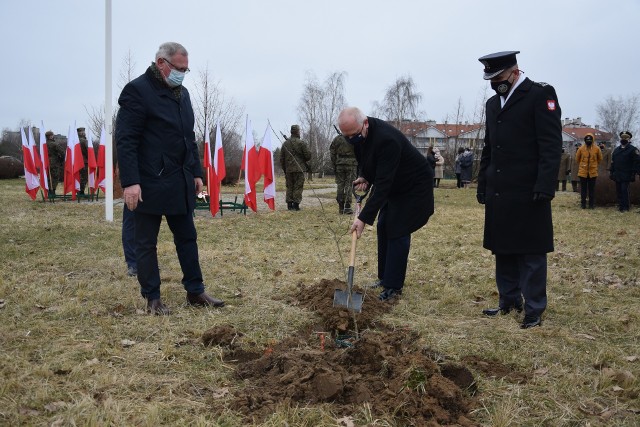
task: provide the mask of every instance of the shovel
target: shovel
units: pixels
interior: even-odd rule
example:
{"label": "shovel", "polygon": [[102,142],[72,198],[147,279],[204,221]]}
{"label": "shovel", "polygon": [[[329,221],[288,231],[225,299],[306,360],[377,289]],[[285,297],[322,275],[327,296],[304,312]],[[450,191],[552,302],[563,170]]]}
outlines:
{"label": "shovel", "polygon": [[[363,295],[364,294],[352,291],[353,287],[355,259],[355,254],[357,239],[357,235],[354,230],[351,237],[351,247],[347,277],[347,290],[345,291],[338,289],[335,290],[334,294],[333,307],[345,307],[357,313],[361,312],[363,301]],[[356,194],[354,186],[353,193],[356,199],[356,203],[355,218],[357,218],[360,212],[362,200],[366,197],[368,190],[362,195]]]}

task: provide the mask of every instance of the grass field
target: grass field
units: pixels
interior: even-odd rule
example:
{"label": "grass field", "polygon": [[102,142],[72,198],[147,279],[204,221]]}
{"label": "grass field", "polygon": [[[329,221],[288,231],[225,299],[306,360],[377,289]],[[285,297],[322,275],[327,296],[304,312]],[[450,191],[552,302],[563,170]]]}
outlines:
{"label": "grass field", "polygon": [[[127,277],[120,240],[121,205],[115,206],[115,222],[105,222],[103,203],[32,202],[24,192],[24,180],[0,180],[0,266],[0,425],[206,425],[239,426],[247,423],[227,405],[236,390],[247,386],[233,376],[233,367],[222,359],[222,348],[202,345],[202,332],[216,325],[232,325],[260,349],[309,327],[315,321],[309,312],[287,302],[299,284],[310,286],[324,279],[344,279],[350,243],[346,232],[352,218],[337,215],[335,202],[323,196],[323,207],[309,207],[300,212],[277,211],[246,215],[225,212],[224,218],[196,217],[201,262],[208,292],[227,301],[227,307],[217,310],[186,307],[179,266],[166,222],[162,225],[159,247],[163,300],[175,313],[165,318],[146,315],[136,279]],[[493,256],[482,248],[483,209],[475,200],[475,190],[436,189],[436,212],[427,225],[413,235],[405,294],[383,321],[401,331],[406,327],[420,334],[420,344],[447,359],[469,364],[478,385],[477,404],[469,418],[485,426],[638,426],[640,422],[640,218],[637,207],[622,215],[613,208],[581,210],[575,193],[559,193],[553,202],[556,250],[549,257],[549,305],[540,328],[521,330],[516,316],[481,317],[482,308],[496,305]],[[337,425],[336,419],[351,414],[356,425],[403,426],[391,413],[372,418],[365,404],[350,414],[333,413],[330,405],[311,407],[283,405],[272,417],[254,422],[257,426]],[[376,280],[375,230],[369,227],[358,243],[355,278],[357,285]],[[526,381],[511,381],[508,375],[489,375],[473,360],[490,361],[520,374]]]}

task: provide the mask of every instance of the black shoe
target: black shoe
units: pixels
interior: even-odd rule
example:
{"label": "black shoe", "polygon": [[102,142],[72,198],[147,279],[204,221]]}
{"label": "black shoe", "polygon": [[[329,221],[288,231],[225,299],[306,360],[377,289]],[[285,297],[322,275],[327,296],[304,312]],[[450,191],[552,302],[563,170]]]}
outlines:
{"label": "black shoe", "polygon": [[202,294],[197,294],[187,293],[187,301],[189,305],[196,306],[224,307],[225,303],[224,301],[210,296],[204,292],[200,293]]}
{"label": "black shoe", "polygon": [[349,203],[345,203],[344,208],[343,214],[353,214],[353,211]]}
{"label": "black shoe", "polygon": [[384,289],[380,294],[378,298],[381,301],[386,301],[394,298],[401,295],[402,293],[402,289],[384,288]]}
{"label": "black shoe", "polygon": [[497,314],[505,315],[509,314],[514,308],[518,314],[519,313],[522,312],[522,306],[511,306],[509,307],[504,307],[485,309],[482,312],[484,315],[493,317],[494,316],[499,315]]}
{"label": "black shoe", "polygon": [[160,301],[159,297],[158,299],[148,300],[147,303],[147,312],[153,315],[164,316],[171,314],[171,310]]}
{"label": "black shoe", "polygon": [[289,211],[293,210],[293,203],[291,202],[287,202],[287,208]]}
{"label": "black shoe", "polygon": [[300,203],[294,202],[293,201],[292,206],[293,210],[298,211],[300,211],[301,210],[299,204]]}
{"label": "black shoe", "polygon": [[538,326],[541,326],[542,322],[540,316],[529,316],[525,315],[524,319],[521,325],[521,329],[526,329]]}
{"label": "black shoe", "polygon": [[129,277],[133,277],[137,276],[137,268],[132,266],[129,266],[127,269],[127,274]]}
{"label": "black shoe", "polygon": [[383,280],[381,279],[379,279],[374,282],[370,284],[363,286],[366,288],[373,289],[383,287]]}

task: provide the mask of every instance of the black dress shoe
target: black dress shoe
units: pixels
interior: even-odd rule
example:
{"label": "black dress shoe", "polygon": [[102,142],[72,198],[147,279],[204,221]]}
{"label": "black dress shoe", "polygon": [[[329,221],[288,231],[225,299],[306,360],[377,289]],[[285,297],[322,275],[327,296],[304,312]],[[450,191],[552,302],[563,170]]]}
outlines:
{"label": "black dress shoe", "polygon": [[510,313],[514,308],[518,314],[519,313],[522,312],[522,306],[512,306],[510,307],[504,307],[485,309],[482,312],[484,315],[493,317],[499,314],[506,315]]}
{"label": "black dress shoe", "polygon": [[384,288],[384,289],[380,294],[378,298],[381,301],[386,301],[394,298],[401,295],[402,293],[402,289]]}
{"label": "black dress shoe", "polygon": [[210,296],[204,292],[200,294],[187,293],[187,300],[188,304],[195,306],[201,306],[222,307],[225,305],[224,301]]}
{"label": "black dress shoe", "polygon": [[158,299],[148,300],[147,303],[147,312],[151,314],[162,316],[171,314],[171,310],[160,301],[159,297]]}
{"label": "black dress shoe", "polygon": [[525,316],[525,317],[521,325],[521,329],[526,329],[538,326],[541,326],[542,322],[540,316]]}

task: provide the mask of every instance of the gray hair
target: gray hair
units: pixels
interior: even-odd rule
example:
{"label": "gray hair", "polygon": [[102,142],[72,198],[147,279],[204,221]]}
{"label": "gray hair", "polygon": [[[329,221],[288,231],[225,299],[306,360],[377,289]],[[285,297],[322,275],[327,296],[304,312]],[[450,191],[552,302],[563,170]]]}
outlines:
{"label": "gray hair", "polygon": [[339,126],[347,121],[347,118],[353,117],[357,123],[357,124],[362,125],[367,117],[359,108],[355,107],[348,107],[343,109],[339,115],[338,122]]}
{"label": "gray hair", "polygon": [[176,42],[167,42],[160,45],[159,49],[155,56],[155,59],[162,58],[168,59],[172,57],[177,54],[188,56],[187,50],[180,44]]}

